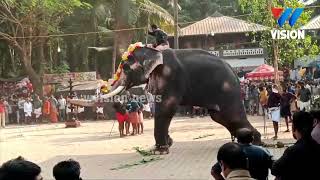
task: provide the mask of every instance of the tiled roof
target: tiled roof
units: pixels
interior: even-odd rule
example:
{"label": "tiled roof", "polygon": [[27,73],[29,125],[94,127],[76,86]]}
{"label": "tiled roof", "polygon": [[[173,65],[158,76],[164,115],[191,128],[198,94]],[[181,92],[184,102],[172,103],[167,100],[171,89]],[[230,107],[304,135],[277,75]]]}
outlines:
{"label": "tiled roof", "polygon": [[208,17],[202,20],[183,28],[180,31],[180,36],[201,35],[224,33],[235,33],[250,32],[254,32],[267,30],[267,27],[258,24],[247,22],[243,20],[234,18],[232,17],[225,16],[221,16],[219,17]]}
{"label": "tiled roof", "polygon": [[318,16],[317,16],[310,20],[307,24],[300,28],[303,29],[320,29],[320,15]]}

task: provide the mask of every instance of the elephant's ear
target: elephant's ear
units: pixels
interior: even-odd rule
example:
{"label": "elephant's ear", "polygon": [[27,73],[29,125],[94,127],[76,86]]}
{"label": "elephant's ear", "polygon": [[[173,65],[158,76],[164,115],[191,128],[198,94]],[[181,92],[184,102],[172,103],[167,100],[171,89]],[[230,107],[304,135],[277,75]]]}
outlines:
{"label": "elephant's ear", "polygon": [[147,49],[145,54],[145,58],[143,62],[144,72],[145,78],[149,78],[151,73],[153,72],[156,67],[163,64],[163,57],[162,52],[159,51],[154,49],[148,48]]}

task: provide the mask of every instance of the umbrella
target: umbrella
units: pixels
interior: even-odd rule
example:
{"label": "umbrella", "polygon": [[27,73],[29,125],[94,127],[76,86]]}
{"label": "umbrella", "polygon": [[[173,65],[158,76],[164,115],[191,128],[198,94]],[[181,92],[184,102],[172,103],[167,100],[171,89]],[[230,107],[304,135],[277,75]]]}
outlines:
{"label": "umbrella", "polygon": [[[246,78],[250,80],[273,80],[274,78],[275,73],[274,72],[274,68],[271,66],[264,64],[262,64],[251,72],[250,72],[246,74]],[[278,71],[280,81],[281,80],[283,80],[283,73],[282,71]]]}

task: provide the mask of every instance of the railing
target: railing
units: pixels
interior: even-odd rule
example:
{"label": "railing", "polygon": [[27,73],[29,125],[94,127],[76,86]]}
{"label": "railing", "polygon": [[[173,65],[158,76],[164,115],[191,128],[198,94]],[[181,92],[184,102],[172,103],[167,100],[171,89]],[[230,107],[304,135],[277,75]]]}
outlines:
{"label": "railing", "polygon": [[264,49],[262,48],[251,48],[249,49],[236,49],[230,50],[212,51],[208,51],[212,54],[219,57],[226,57],[243,56],[264,56],[265,54]]}
{"label": "railing", "polygon": [[242,56],[246,55],[244,56],[257,55],[263,55],[264,53],[263,48],[256,48],[254,49],[242,49],[228,50],[224,50],[223,52],[223,56]]}
{"label": "railing", "polygon": [[219,51],[209,51],[210,53],[218,57],[219,57]]}

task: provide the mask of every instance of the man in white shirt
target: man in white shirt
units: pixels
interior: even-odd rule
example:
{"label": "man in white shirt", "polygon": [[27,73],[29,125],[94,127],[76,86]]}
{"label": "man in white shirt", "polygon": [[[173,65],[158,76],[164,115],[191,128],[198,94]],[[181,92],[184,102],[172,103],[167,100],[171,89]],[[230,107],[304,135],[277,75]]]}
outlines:
{"label": "man in white shirt", "polygon": [[145,104],[143,104],[143,111],[144,117],[149,118],[151,117],[151,109],[149,103],[148,102]]}
{"label": "man in white shirt", "polygon": [[3,102],[3,103],[5,106],[5,117],[6,123],[9,123],[10,122],[9,115],[9,110],[11,110],[11,108],[7,100],[5,98]]}
{"label": "man in white shirt", "polygon": [[25,101],[23,97],[20,97],[17,104],[18,105],[17,118],[17,123],[23,124],[21,123],[25,122],[24,111],[24,105]]}
{"label": "man in white shirt", "polygon": [[62,94],[58,100],[59,110],[59,115],[60,121],[64,121],[66,120],[65,116],[66,112],[66,100],[63,96]]}
{"label": "man in white shirt", "polygon": [[84,112],[85,110],[83,106],[78,106],[78,110],[77,108],[78,112],[78,116],[80,120],[84,120]]}
{"label": "man in white shirt", "polygon": [[24,108],[25,120],[28,125],[30,123],[32,119],[32,115],[33,107],[31,102],[29,98],[27,98],[26,102],[24,104]]}

